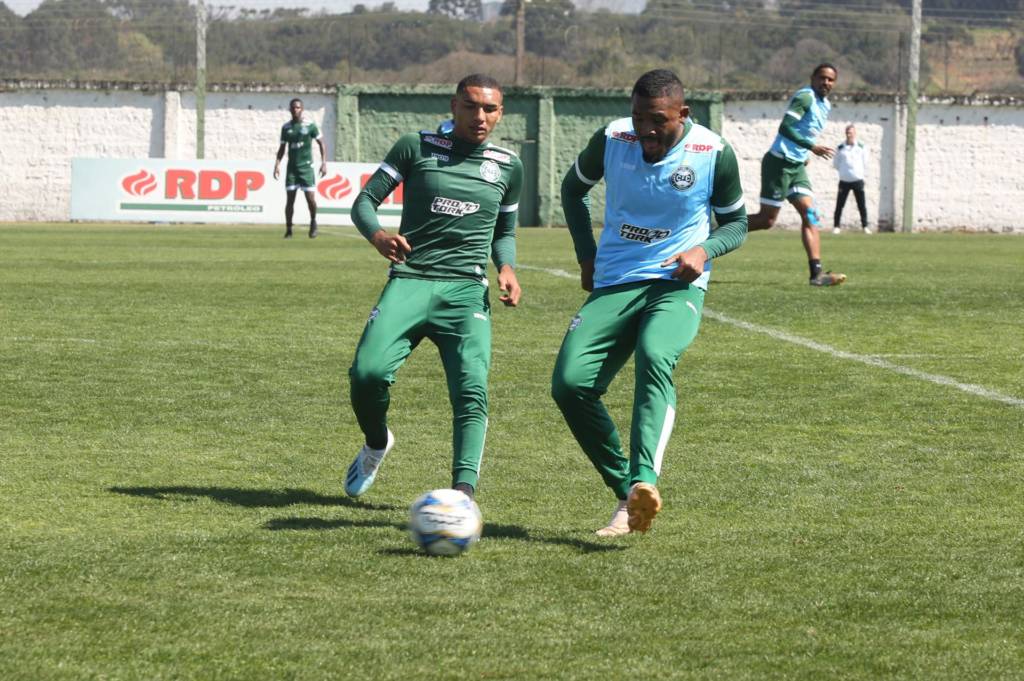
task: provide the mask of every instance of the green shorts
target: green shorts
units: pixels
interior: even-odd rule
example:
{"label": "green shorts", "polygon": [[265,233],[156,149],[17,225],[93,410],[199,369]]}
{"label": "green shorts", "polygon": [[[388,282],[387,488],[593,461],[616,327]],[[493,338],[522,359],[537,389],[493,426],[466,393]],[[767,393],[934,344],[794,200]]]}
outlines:
{"label": "green shorts", "polygon": [[285,182],[286,190],[290,191],[300,189],[304,191],[310,192],[315,190],[316,185],[314,169],[310,167],[299,169],[288,167]]}
{"label": "green shorts", "polygon": [[813,195],[812,187],[806,172],[806,167],[803,162],[791,161],[774,155],[770,151],[762,157],[761,169],[761,180],[760,203],[781,208],[785,199],[791,199],[798,194]]}

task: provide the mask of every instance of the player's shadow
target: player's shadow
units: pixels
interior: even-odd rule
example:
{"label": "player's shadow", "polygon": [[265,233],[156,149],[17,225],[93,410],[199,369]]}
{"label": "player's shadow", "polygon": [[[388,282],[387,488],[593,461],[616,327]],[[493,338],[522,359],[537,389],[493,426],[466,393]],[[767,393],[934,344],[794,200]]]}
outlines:
{"label": "player's shadow", "polygon": [[[250,489],[227,487],[178,485],[170,486],[109,487],[108,492],[174,502],[191,502],[204,497],[218,502],[246,508],[281,508],[297,505],[333,506],[375,511],[397,511],[399,507],[389,504],[373,504],[343,496],[327,496],[311,490],[294,488],[274,489]],[[515,525],[486,523],[482,534],[484,538],[501,541],[509,540],[552,544],[572,547],[583,553],[623,550],[624,546],[599,543],[568,537],[533,536],[525,528]],[[314,517],[287,517],[271,519],[263,525],[264,529],[275,531],[321,531],[359,527],[391,528],[404,532],[409,530],[405,523],[373,520],[329,519]],[[411,551],[393,549],[382,552],[388,554],[405,554]]]}
{"label": "player's shadow", "polygon": [[567,537],[531,536],[528,530],[516,525],[494,524],[485,524],[482,537],[500,540],[516,540],[552,544],[572,547],[583,553],[591,553],[623,550],[623,546],[619,545],[586,541],[578,538]]}
{"label": "player's shadow", "polygon": [[124,487],[117,486],[108,488],[110,492],[132,496],[143,497],[169,501],[189,502],[204,497],[223,503],[248,508],[278,508],[296,505],[339,506],[371,510],[390,511],[397,510],[396,506],[385,504],[373,504],[342,496],[327,496],[311,490],[295,488],[273,489],[249,489],[228,487],[200,486],[176,486]]}
{"label": "player's shadow", "polygon": [[404,531],[408,529],[404,524],[391,522],[381,521],[338,519],[327,519],[311,517],[274,518],[263,525],[264,529],[275,531],[288,530],[328,530],[359,527],[392,528]]}
{"label": "player's shadow", "polygon": [[[588,553],[624,550],[621,545],[603,544],[565,537],[549,537],[533,536],[524,528],[514,525],[487,523],[483,527],[482,538],[494,540],[508,540],[534,542],[568,546],[574,548],[582,553]],[[312,517],[274,518],[263,525],[265,529],[276,531],[285,530],[327,530],[357,527],[390,527],[403,532],[408,532],[408,524],[395,522],[316,518]],[[413,549],[383,549],[381,553],[387,555],[406,555],[420,552]]]}

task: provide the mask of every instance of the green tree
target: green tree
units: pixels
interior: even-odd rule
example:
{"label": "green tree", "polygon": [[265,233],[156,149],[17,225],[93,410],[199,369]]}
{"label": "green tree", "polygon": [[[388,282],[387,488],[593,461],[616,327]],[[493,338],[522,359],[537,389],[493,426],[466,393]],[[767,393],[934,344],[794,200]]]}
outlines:
{"label": "green tree", "polygon": [[[575,22],[575,7],[570,0],[530,0],[525,7],[525,35],[527,51],[543,56],[562,56],[566,50],[566,32]],[[500,13],[504,16],[515,16],[519,0],[504,0]]]}
{"label": "green tree", "polygon": [[2,2],[0,2],[0,69],[11,75],[20,74],[23,64],[22,56],[24,52],[24,27],[22,19]]}
{"label": "green tree", "polygon": [[[108,11],[121,20],[131,31],[139,33],[154,47],[159,49],[163,63],[162,72],[170,79],[192,78],[195,61],[195,15],[187,0],[104,0]],[[141,60],[150,60],[156,55],[143,43],[131,43],[136,58],[140,57],[140,50],[147,53]],[[153,71],[136,71],[131,77],[147,80],[154,78]],[[138,68],[142,68],[137,61]]]}
{"label": "green tree", "polygon": [[430,0],[428,10],[428,14],[435,14],[449,17],[455,19],[469,19],[478,21],[482,19],[482,4],[481,0]]}
{"label": "green tree", "polygon": [[46,0],[25,18],[26,36],[32,68],[41,75],[51,75],[59,77],[80,77],[82,71],[103,71],[116,66],[118,58],[117,39],[117,20],[99,0]]}

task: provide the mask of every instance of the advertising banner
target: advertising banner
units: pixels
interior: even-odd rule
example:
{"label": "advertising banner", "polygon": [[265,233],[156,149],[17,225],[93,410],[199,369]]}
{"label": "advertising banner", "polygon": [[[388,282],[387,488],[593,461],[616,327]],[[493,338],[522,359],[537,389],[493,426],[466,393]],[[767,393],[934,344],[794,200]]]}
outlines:
{"label": "advertising banner", "polygon": [[[71,220],[101,221],[284,224],[285,195],[283,162],[280,179],[273,180],[273,161],[237,161],[145,159],[101,159],[77,158],[72,160]],[[374,164],[328,162],[326,176],[316,179],[317,224],[324,225],[352,225],[350,211],[356,196],[378,166]],[[403,187],[399,186],[377,210],[381,225],[398,226],[401,213]],[[294,224],[308,224],[308,208],[301,190],[295,200]]]}

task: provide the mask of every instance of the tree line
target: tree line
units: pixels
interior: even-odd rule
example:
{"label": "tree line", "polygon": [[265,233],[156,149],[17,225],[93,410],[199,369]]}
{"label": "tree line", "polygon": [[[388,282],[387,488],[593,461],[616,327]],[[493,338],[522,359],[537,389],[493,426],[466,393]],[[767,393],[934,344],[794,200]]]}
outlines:
{"label": "tree line", "polygon": [[[886,92],[899,91],[906,67],[909,0],[781,0],[777,3],[735,2],[709,10],[710,3],[685,0],[650,0],[641,14],[578,11],[570,0],[533,0],[525,6],[526,84],[610,87],[628,86],[639,72],[657,65],[671,64],[690,87],[733,90],[779,90],[804,82],[813,63],[830,60],[840,66],[845,90]],[[428,12],[399,12],[389,3],[373,10],[359,4],[346,14],[313,14],[301,9],[252,10],[215,7],[209,17],[206,37],[208,82],[301,82],[312,85],[352,82],[449,82],[470,68],[486,70],[509,82],[516,50],[515,15],[518,0],[505,0],[498,14],[485,21],[482,0],[431,0]],[[23,18],[0,2],[0,67],[8,78],[192,82],[195,77],[195,8],[185,0],[46,0]],[[1010,32],[1017,41],[1013,55],[1019,75],[1024,75],[1024,49],[1020,40],[1024,0],[928,0],[924,49],[970,44],[978,30]],[[983,26],[977,30],[961,19],[976,15]],[[929,60],[924,58],[922,82],[928,84]]]}

